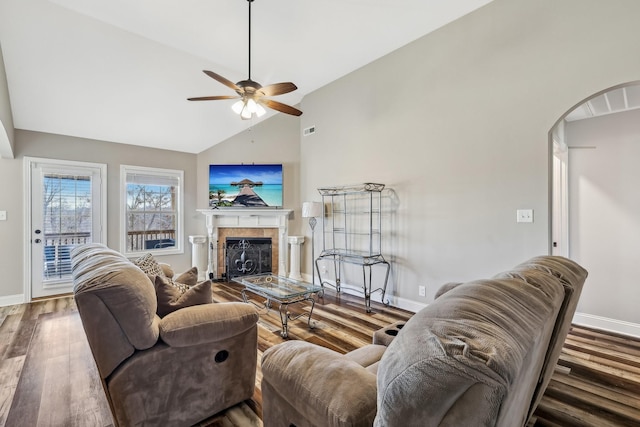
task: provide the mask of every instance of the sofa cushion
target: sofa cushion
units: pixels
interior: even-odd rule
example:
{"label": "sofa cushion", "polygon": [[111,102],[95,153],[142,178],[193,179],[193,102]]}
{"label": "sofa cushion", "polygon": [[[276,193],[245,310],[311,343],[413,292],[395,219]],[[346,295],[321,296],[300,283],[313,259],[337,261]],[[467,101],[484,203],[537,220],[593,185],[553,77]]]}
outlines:
{"label": "sofa cushion", "polygon": [[213,305],[198,305],[175,311],[160,320],[160,337],[164,342],[173,347],[185,347],[207,343],[223,341],[235,336],[240,335],[252,328],[256,328],[256,324],[259,318],[258,311],[253,305],[239,302],[226,302]]}
{"label": "sofa cushion", "polygon": [[211,281],[207,280],[188,288],[183,291],[174,285],[171,280],[158,274],[155,278],[155,289],[157,300],[157,313],[161,318],[172,312],[182,308],[195,305],[212,303],[212,298]]}
{"label": "sofa cushion", "polygon": [[[269,388],[282,391],[285,402],[281,405],[268,407],[271,402],[265,401],[264,413],[281,411],[280,407],[289,407],[295,409],[296,415],[287,414],[286,423],[281,420],[276,423],[267,415],[264,421],[264,426],[314,425],[346,427],[351,426],[362,427],[371,425],[376,413],[376,376],[352,360],[332,350],[306,342],[295,340],[275,345],[264,352],[262,360],[263,392]],[[302,420],[314,420],[313,424]]]}

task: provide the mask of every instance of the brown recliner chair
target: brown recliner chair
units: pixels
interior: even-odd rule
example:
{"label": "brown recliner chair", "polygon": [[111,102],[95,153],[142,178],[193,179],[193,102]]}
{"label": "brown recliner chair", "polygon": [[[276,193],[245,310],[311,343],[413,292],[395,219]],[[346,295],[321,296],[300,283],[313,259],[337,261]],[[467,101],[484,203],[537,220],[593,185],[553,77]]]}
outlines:
{"label": "brown recliner chair", "polygon": [[154,286],[148,276],[122,255],[100,244],[88,244],[75,249],[72,254],[75,299],[116,425],[125,426],[145,425],[184,426],[192,425],[220,411],[252,397],[255,386],[257,355],[257,329],[258,313],[253,306],[243,303],[215,303],[182,308],[161,318],[156,315],[156,298]]}

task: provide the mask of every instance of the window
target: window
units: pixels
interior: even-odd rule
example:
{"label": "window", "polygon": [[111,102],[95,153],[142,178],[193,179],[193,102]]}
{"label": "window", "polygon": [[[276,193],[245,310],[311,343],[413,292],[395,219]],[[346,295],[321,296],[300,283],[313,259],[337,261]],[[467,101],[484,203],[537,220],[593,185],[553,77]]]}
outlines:
{"label": "window", "polygon": [[183,182],[183,171],[121,165],[121,191],[122,203],[121,228],[122,232],[121,241],[121,252],[128,256],[136,255],[142,252],[151,252],[157,254],[168,254],[183,253],[183,240],[182,236],[183,224],[182,204]]}
{"label": "window", "polygon": [[90,242],[93,227],[92,220],[92,203],[91,176],[87,174],[81,175],[74,175],[52,172],[54,173],[44,173],[42,179],[42,209],[43,215],[42,232],[44,243],[44,278],[49,280],[67,278],[71,275],[70,250],[78,244]]}

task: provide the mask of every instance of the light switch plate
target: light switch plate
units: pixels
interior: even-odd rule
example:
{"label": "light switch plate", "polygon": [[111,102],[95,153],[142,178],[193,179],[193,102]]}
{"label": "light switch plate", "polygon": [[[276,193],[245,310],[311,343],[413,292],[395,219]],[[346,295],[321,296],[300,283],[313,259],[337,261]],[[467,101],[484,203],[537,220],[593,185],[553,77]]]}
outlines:
{"label": "light switch plate", "polygon": [[533,221],[533,210],[531,209],[521,209],[517,210],[517,222],[520,223],[532,223]]}
{"label": "light switch plate", "polygon": [[0,211],[0,221],[4,221],[7,220],[7,211]]}

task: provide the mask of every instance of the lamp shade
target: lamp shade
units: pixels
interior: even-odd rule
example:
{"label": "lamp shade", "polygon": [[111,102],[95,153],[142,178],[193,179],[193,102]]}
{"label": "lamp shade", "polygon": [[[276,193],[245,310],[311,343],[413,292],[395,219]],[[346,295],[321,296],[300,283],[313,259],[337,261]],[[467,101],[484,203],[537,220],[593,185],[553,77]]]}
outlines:
{"label": "lamp shade", "polygon": [[302,217],[305,218],[319,217],[323,216],[323,204],[319,202],[304,202],[302,208]]}

